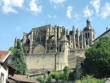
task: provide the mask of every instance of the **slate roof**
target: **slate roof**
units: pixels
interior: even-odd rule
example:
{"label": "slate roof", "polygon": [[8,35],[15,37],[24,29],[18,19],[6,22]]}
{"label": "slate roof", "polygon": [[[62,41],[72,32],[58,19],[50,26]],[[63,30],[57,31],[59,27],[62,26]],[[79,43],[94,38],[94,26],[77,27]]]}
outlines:
{"label": "slate roof", "polygon": [[95,41],[99,39],[106,34],[110,32],[110,29],[109,29],[106,31],[94,40]]}
{"label": "slate roof", "polygon": [[14,74],[16,70],[16,69],[13,65],[9,64],[7,64],[8,66],[9,75],[14,76]]}
{"label": "slate roof", "polygon": [[87,26],[82,30],[85,31],[93,30],[92,26]]}
{"label": "slate roof", "polygon": [[10,53],[10,51],[2,50],[0,50],[0,63],[3,63],[8,57]]}

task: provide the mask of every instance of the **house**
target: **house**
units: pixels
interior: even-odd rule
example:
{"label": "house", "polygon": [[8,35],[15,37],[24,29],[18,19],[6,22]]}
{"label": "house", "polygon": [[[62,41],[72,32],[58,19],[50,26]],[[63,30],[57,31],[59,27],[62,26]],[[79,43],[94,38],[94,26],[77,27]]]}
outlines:
{"label": "house", "polygon": [[107,28],[106,31],[96,38],[94,41],[98,41],[101,37],[106,37],[110,38],[110,29]]}
{"label": "house", "polygon": [[24,75],[19,75],[15,74],[16,68],[9,64],[8,63],[8,58],[10,54],[10,51],[0,50],[0,83],[40,83],[35,81],[36,80],[33,80],[30,78]]}
{"label": "house", "polygon": [[8,64],[7,66],[8,59],[9,54],[10,56],[10,51],[8,51],[0,50],[0,83],[6,83],[7,77],[8,79]]}

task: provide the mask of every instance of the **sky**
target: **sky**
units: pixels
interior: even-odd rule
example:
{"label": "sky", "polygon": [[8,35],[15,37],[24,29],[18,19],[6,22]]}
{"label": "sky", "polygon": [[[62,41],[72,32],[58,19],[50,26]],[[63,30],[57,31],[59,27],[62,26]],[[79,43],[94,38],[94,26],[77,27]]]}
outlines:
{"label": "sky", "polygon": [[110,0],[0,0],[0,49],[3,50],[7,50],[10,48],[8,47],[14,46],[14,39],[16,38],[20,38],[21,40],[23,36],[23,32],[29,33],[31,30],[33,28],[50,24],[52,24],[52,26],[58,25],[59,26],[65,26],[66,29],[72,30],[73,25],[81,31],[86,25],[86,21],[89,17],[91,21],[91,24],[93,27],[96,33],[96,37],[97,37],[103,33],[104,31],[105,33],[107,26],[109,29],[110,25]]}

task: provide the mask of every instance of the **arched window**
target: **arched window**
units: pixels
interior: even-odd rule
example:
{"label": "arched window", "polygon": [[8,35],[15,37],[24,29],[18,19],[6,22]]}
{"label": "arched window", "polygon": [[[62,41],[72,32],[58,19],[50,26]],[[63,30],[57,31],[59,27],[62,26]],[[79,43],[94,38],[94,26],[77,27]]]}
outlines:
{"label": "arched window", "polygon": [[86,38],[88,38],[88,34],[86,32],[85,37]]}
{"label": "arched window", "polygon": [[88,34],[88,39],[89,37],[89,32]]}

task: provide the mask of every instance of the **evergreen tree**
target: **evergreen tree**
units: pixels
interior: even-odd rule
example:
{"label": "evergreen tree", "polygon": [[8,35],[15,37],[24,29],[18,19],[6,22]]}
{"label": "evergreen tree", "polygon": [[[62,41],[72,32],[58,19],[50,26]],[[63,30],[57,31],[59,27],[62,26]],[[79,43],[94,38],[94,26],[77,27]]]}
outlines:
{"label": "evergreen tree", "polygon": [[21,41],[19,40],[18,39],[17,45],[14,49],[14,53],[12,58],[12,62],[11,62],[14,67],[15,65],[16,69],[16,74],[20,74],[25,75],[27,70],[27,66],[25,60],[23,49],[21,45]]}
{"label": "evergreen tree", "polygon": [[110,77],[110,39],[108,37],[104,37],[100,39],[98,40],[100,41],[98,41],[93,44],[91,48],[87,49],[85,53],[86,58],[84,62],[84,66],[86,73],[94,76],[99,78],[106,77]]}

